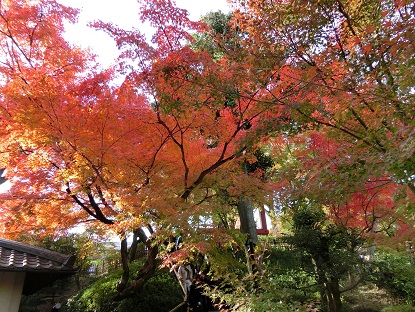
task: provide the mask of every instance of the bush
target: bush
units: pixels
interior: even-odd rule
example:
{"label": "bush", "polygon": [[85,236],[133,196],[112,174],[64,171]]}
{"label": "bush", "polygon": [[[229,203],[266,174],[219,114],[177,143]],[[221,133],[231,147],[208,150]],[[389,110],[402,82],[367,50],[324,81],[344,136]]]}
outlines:
{"label": "bush", "polygon": [[[232,276],[223,283],[224,287],[217,287],[207,293],[213,298],[218,298],[227,305],[241,312],[256,312],[273,311],[277,312],[300,311],[307,310],[302,306],[306,303],[315,301],[318,297],[318,289],[315,285],[315,279],[304,270],[304,265],[307,260],[303,257],[301,253],[294,251],[288,246],[276,241],[269,246],[268,243],[263,255],[263,261],[257,276],[241,275],[237,277]],[[225,287],[232,284],[231,290]]]}
{"label": "bush", "polygon": [[[167,269],[163,269],[162,271],[159,271],[157,275],[148,281],[142,290],[133,297],[122,301],[119,305],[116,311],[120,312],[141,311],[164,312],[169,311],[179,304],[183,301],[183,295],[180,287],[176,279],[171,276]],[[179,310],[184,312],[185,310]]]}
{"label": "bush", "polygon": [[372,279],[378,287],[388,290],[391,294],[412,304],[415,302],[415,266],[410,264],[410,260],[407,254],[401,254],[384,251],[378,251],[375,255],[375,259],[373,263],[373,268],[371,274]]}
{"label": "bush", "polygon": [[82,311],[89,312],[110,312],[115,310],[112,304],[112,298],[116,295],[115,285],[120,275],[120,272],[115,272],[105,277],[99,279],[93,283],[85,289],[80,291],[77,295],[67,301],[67,311],[72,312],[78,312]]}
{"label": "bush", "polygon": [[[140,311],[165,312],[170,310],[182,302],[183,296],[179,285],[166,269],[157,272],[155,276],[147,282],[143,289],[139,291],[131,298],[127,298],[120,302],[112,302],[116,292],[115,285],[121,275],[121,271],[116,271],[98,280],[72,298],[68,300],[66,311],[71,312],[127,312],[136,310],[138,306]],[[134,265],[131,271],[134,277],[134,272],[138,270],[138,266]]]}

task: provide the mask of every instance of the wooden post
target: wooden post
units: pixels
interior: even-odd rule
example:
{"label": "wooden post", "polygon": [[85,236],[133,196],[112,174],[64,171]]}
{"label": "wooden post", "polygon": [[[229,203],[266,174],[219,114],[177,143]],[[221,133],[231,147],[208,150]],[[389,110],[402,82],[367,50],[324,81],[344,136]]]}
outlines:
{"label": "wooden post", "polygon": [[260,235],[267,235],[269,234],[269,230],[267,228],[266,215],[265,208],[263,207],[259,209],[260,215],[260,220],[261,228],[257,229],[257,234]]}

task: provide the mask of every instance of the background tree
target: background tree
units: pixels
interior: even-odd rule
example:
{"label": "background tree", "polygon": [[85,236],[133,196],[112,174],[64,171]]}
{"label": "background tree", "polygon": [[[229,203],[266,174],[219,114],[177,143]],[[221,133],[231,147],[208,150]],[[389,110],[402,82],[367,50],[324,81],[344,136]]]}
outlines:
{"label": "background tree", "polygon": [[[306,262],[305,269],[310,275],[314,277],[320,288],[320,296],[323,308],[329,311],[341,311],[342,307],[341,297],[341,293],[345,291],[340,285],[343,278],[343,281],[356,268],[361,261],[358,252],[358,248],[362,246],[363,241],[358,231],[351,228],[347,229],[340,227],[334,223],[327,222],[327,217],[323,211],[313,206],[314,205],[306,200],[302,203],[297,205],[298,209],[293,216],[293,235],[283,240],[300,250],[303,257],[310,257]],[[353,287],[357,285],[350,285]]]}
{"label": "background tree", "polygon": [[[283,210],[284,218],[292,219],[292,228],[282,230],[284,234],[281,240],[300,250],[302,255],[310,255],[308,259],[304,258],[306,271],[310,273],[314,271],[316,281],[321,287],[322,302],[328,311],[338,311],[341,307],[341,296],[344,292],[352,289],[367,277],[363,272],[358,252],[373,245],[393,244],[403,246],[407,234],[412,233],[411,211],[406,209],[411,203],[411,199],[405,196],[405,187],[396,183],[388,177],[378,177],[365,166],[356,161],[362,155],[351,155],[344,161],[342,150],[350,148],[345,144],[341,145],[333,139],[324,136],[324,132],[317,133],[312,130],[276,140],[272,143],[276,164],[271,178],[280,186],[276,194],[279,210]],[[402,193],[403,197],[395,196]]]}
{"label": "background tree", "polygon": [[413,77],[407,74],[413,66],[413,41],[413,1],[367,1],[363,3],[356,1],[299,1],[277,2],[270,1],[246,2],[234,1],[241,8],[235,18],[238,27],[247,33],[246,47],[252,51],[252,66],[276,72],[274,80],[266,85],[267,99],[277,105],[283,105],[295,121],[315,126],[318,131],[323,129],[342,142],[348,142],[351,150],[349,156],[363,149],[369,160],[365,163],[376,162],[378,173],[391,176],[413,190],[412,168],[413,156],[413,146],[407,139],[413,135]]}

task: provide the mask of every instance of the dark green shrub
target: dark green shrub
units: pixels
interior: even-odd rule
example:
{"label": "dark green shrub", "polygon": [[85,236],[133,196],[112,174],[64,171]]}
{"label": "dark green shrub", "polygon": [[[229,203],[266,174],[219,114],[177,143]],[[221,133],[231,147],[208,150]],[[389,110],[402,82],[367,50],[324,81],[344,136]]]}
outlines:
{"label": "dark green shrub", "polygon": [[[67,304],[66,311],[71,312],[119,312],[141,311],[164,312],[169,311],[182,302],[183,296],[179,285],[166,268],[157,272],[155,276],[147,282],[143,289],[135,293],[133,297],[127,298],[120,302],[112,302],[116,294],[115,285],[121,275],[121,271],[116,271],[106,276],[99,279],[88,287],[69,300]],[[131,271],[137,271],[138,266],[134,265]]]}
{"label": "dark green shrub", "polygon": [[[142,290],[133,297],[122,301],[119,305],[116,311],[120,312],[141,311],[164,312],[170,311],[172,309],[183,301],[183,295],[180,287],[176,279],[171,276],[168,270],[164,269],[159,271],[157,275],[148,281]],[[185,309],[179,311],[185,311]]]}
{"label": "dark green shrub", "polygon": [[388,290],[391,294],[412,304],[415,302],[415,266],[410,263],[409,255],[389,252],[380,250],[376,252],[372,270],[371,277],[378,287]]}
{"label": "dark green shrub", "polygon": [[[304,257],[299,253],[294,251],[291,247],[276,240],[273,244],[268,244],[263,256],[264,261],[261,265],[261,272],[257,278],[248,276],[239,281],[229,281],[235,289],[230,293],[218,295],[232,306],[239,306],[238,311],[250,311],[254,312],[275,311],[295,311],[304,302],[313,301],[316,297],[317,288],[315,286],[314,278],[304,271]],[[253,281],[254,286],[250,285]]]}
{"label": "dark green shrub", "polygon": [[99,279],[83,290],[80,291],[77,295],[67,301],[67,311],[72,312],[78,312],[82,311],[89,312],[110,312],[114,311],[114,307],[112,303],[112,298],[116,295],[115,285],[120,276],[120,272],[115,272]]}

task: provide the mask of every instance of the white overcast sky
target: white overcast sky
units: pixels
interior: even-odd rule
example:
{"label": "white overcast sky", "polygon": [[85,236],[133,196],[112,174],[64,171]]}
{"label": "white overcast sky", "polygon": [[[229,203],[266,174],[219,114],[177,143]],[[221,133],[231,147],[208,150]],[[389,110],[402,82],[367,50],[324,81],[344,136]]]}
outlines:
{"label": "white overcast sky", "polygon": [[[89,47],[99,56],[98,61],[105,67],[111,64],[118,53],[114,43],[112,39],[102,31],[96,31],[86,26],[90,22],[97,20],[101,20],[105,22],[111,22],[123,28],[128,29],[134,27],[139,29],[145,33],[146,27],[140,24],[138,13],[139,9],[136,0],[57,0],[62,4],[81,9],[77,25],[68,25],[66,37],[69,41],[84,48]],[[188,10],[191,19],[197,20],[203,15],[211,11],[217,11],[228,12],[229,8],[226,0],[176,0],[177,5]]]}

